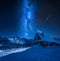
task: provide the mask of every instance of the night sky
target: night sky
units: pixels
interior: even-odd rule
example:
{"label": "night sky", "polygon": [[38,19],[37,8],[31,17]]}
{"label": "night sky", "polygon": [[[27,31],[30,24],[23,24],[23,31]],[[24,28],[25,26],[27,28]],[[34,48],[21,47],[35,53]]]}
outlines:
{"label": "night sky", "polygon": [[[58,0],[31,0],[31,5],[32,3],[35,9],[34,10],[34,17],[33,15],[34,19],[35,20],[31,20],[35,22],[32,24],[35,24],[31,27],[35,27],[35,28],[40,30],[44,32],[49,35],[60,35],[60,1]],[[0,36],[19,36],[19,28],[21,23],[20,22],[24,20],[21,20],[22,16],[22,10],[23,0],[0,0]]]}
{"label": "night sky", "polygon": [[[55,35],[59,35],[60,33],[60,28],[59,30],[60,26],[60,1],[58,0],[40,0],[36,2],[37,6],[36,15],[36,19],[37,27],[41,28],[40,29],[50,35],[50,34]],[[40,26],[41,27],[39,27],[39,26]]]}

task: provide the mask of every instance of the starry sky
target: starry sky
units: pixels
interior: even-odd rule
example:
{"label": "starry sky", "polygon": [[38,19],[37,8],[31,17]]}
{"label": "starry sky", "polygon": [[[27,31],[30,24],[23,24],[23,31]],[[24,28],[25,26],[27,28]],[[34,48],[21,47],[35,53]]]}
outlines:
{"label": "starry sky", "polygon": [[[31,21],[33,21],[32,25],[33,23],[32,27],[36,27],[34,28],[40,30],[49,35],[60,35],[60,1],[58,0],[31,0],[31,3],[34,7],[34,17],[33,15],[34,19]],[[21,23],[20,22],[24,20],[21,20],[22,16],[22,12],[23,14],[22,10],[23,0],[0,0],[0,36],[19,36],[19,28]]]}
{"label": "starry sky", "polygon": [[36,17],[36,22],[34,23],[37,23],[37,27],[46,33],[50,35],[50,34],[55,35],[59,35],[60,33],[60,28],[59,30],[60,26],[60,1],[58,0],[38,0],[36,3],[37,8],[36,11],[36,15],[35,19]]}

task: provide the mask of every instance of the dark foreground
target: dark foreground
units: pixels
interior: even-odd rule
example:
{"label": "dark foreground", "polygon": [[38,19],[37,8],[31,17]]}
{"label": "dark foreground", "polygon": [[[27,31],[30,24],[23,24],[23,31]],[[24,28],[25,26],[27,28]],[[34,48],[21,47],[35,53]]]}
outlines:
{"label": "dark foreground", "polygon": [[11,52],[11,49],[16,48],[18,50],[17,48],[21,48],[22,46],[22,48],[27,47],[32,47],[22,52],[17,53],[19,52],[11,54],[10,54],[3,57],[0,57],[0,61],[60,61],[60,37],[59,39],[57,38],[51,38],[47,36],[42,33],[43,34],[36,34],[36,36],[33,41],[33,39],[24,39],[26,38],[22,39],[18,38],[13,39],[15,38],[9,39],[5,39],[5,38],[0,40],[0,45],[1,43],[0,50],[5,51],[9,49],[10,49]]}
{"label": "dark foreground", "polygon": [[25,52],[15,53],[10,55],[0,58],[0,61],[60,61],[60,46],[54,46],[50,47],[52,46],[47,47],[35,46],[34,46],[28,50],[24,51]]}

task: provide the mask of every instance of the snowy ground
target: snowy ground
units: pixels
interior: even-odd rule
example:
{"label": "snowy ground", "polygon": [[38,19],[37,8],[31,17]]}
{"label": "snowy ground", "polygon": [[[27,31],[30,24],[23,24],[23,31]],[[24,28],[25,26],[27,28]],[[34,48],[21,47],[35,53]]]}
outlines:
{"label": "snowy ground", "polygon": [[17,53],[12,54],[4,57],[0,58],[0,61],[60,61],[60,47],[52,47],[54,46],[50,47],[45,47],[37,46],[33,46],[33,47],[23,52]]}

